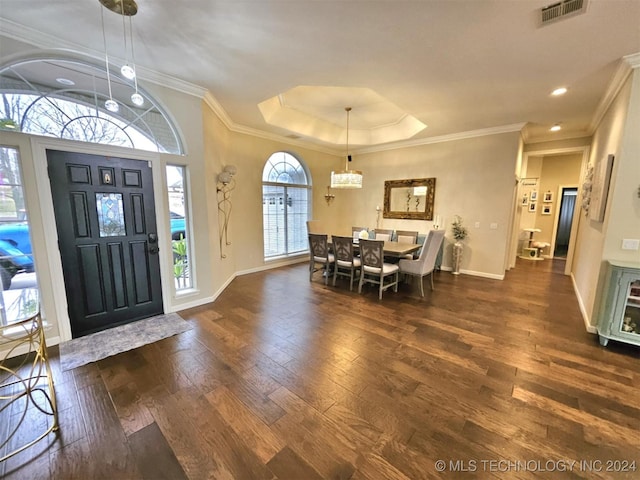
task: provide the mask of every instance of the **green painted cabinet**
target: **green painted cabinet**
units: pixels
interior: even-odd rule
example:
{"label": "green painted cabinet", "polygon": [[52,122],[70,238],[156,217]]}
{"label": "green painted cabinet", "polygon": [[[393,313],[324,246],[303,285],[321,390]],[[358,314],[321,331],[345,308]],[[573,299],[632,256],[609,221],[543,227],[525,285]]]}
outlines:
{"label": "green painted cabinet", "polygon": [[604,302],[602,306],[598,324],[598,334],[601,345],[606,346],[610,339],[640,346],[640,263],[609,261]]}

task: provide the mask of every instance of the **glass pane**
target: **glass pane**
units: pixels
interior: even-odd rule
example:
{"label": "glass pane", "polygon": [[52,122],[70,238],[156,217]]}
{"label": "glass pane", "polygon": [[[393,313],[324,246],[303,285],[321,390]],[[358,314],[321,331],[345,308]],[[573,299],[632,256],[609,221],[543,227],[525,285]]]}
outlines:
{"label": "glass pane", "polygon": [[167,165],[166,169],[167,177],[167,191],[170,214],[170,221],[173,257],[172,257],[176,291],[192,288],[193,284],[189,266],[189,244],[188,240],[189,230],[187,227],[187,201],[185,189],[185,182],[186,168],[181,166]]}
{"label": "glass pane", "polygon": [[265,257],[270,257],[285,254],[285,216],[284,187],[278,186],[269,186],[265,185],[263,188],[263,219],[264,241],[264,253]]}
{"label": "glass pane", "polygon": [[308,249],[308,244],[306,222],[308,218],[308,191],[306,188],[286,187],[287,199],[287,241],[288,253],[292,253],[304,251]]}
{"label": "glass pane", "polygon": [[290,184],[307,185],[307,181],[306,174],[299,161],[293,156],[285,152],[277,152],[272,155],[266,163],[263,172],[263,181],[269,182]]}
{"label": "glass pane", "polygon": [[640,335],[640,280],[635,280],[629,284],[629,288],[627,298],[627,303],[625,308],[623,322],[621,327],[623,332],[636,334]]}
{"label": "glass pane", "polygon": [[0,324],[7,324],[7,308],[16,302],[26,298],[28,292],[37,287],[37,280],[34,266],[27,211],[24,199],[18,150],[10,147],[0,147],[0,276],[3,293],[0,297],[4,309],[0,303]]}
{"label": "glass pane", "polygon": [[118,193],[96,193],[96,205],[98,218],[100,237],[126,236],[126,231],[123,207],[123,201],[122,194]]}

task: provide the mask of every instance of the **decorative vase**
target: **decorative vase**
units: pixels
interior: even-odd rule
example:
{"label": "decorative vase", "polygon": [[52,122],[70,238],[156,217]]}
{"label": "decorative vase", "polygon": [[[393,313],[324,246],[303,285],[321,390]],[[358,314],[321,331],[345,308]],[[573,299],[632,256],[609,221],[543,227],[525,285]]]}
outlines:
{"label": "decorative vase", "polygon": [[452,274],[457,275],[460,273],[460,269],[463,251],[464,246],[462,242],[456,241],[453,245],[453,267]]}

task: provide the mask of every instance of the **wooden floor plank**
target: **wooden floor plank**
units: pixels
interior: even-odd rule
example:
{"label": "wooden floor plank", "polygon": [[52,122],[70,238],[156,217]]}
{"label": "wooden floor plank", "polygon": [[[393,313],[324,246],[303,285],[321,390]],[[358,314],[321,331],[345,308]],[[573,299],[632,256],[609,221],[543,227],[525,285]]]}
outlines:
{"label": "wooden floor plank", "polygon": [[137,464],[142,476],[145,480],[186,480],[188,478],[156,423],[154,422],[132,434],[129,438],[129,442]]}

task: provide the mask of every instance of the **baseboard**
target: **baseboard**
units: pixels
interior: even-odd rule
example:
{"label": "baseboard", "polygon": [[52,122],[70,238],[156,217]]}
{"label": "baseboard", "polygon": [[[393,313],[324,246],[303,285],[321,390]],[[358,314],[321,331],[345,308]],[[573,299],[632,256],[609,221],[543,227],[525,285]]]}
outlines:
{"label": "baseboard", "polygon": [[277,260],[270,261],[270,263],[257,267],[250,269],[240,271],[235,273],[238,276],[240,276],[248,274],[255,273],[285,266],[293,265],[298,263],[309,262],[309,256],[307,255],[281,261]]}
{"label": "baseboard", "polygon": [[[504,280],[504,274],[501,275],[488,273],[468,270],[462,270],[461,268],[460,273],[462,274],[479,277],[492,279],[499,280]],[[441,266],[439,270],[448,272],[452,271],[452,267]]]}
{"label": "baseboard", "polygon": [[[23,344],[12,350],[10,349],[0,350],[0,359],[5,358],[11,358],[26,354],[31,352],[30,345],[26,344]],[[47,347],[51,347],[60,344],[60,336],[54,336],[56,337],[46,338]]]}
{"label": "baseboard", "polygon": [[[191,302],[183,303],[176,305],[169,309],[168,313],[176,313],[182,310],[193,308],[209,303],[213,302],[222,291],[218,291],[216,295],[195,300]],[[229,284],[226,282],[225,287]]]}
{"label": "baseboard", "polygon": [[597,327],[591,325],[591,323],[584,304],[577,286],[573,272],[571,272],[570,276],[581,314],[583,318],[583,321],[585,325],[585,328],[588,333],[597,334]]}

